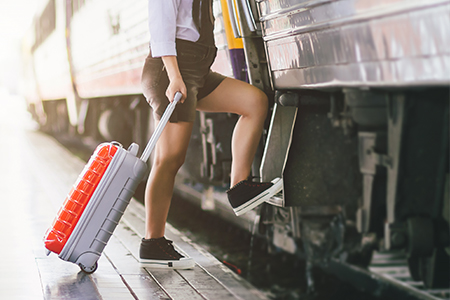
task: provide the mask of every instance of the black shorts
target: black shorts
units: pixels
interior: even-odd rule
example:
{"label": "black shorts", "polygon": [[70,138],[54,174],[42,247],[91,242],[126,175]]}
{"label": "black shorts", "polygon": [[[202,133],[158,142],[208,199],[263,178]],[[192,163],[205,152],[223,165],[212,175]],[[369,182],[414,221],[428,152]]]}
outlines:
{"label": "black shorts", "polygon": [[[188,41],[176,39],[177,59],[180,72],[187,89],[187,97],[184,103],[179,103],[171,117],[169,122],[176,122],[180,121],[193,122],[195,119],[197,102],[212,92],[226,77],[218,73],[211,71],[210,67],[213,63],[217,52],[217,48],[213,46],[207,46]],[[170,101],[164,95],[169,84],[169,80],[161,57],[153,58],[151,54],[146,58],[141,81],[144,95],[155,113],[155,117],[159,120]]]}

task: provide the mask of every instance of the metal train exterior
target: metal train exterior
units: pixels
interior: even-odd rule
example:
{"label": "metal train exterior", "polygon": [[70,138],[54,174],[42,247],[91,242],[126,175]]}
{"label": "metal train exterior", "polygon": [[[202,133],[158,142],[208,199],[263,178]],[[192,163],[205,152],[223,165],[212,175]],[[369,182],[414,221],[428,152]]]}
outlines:
{"label": "metal train exterior", "polygon": [[[271,100],[270,116],[255,163],[254,173],[266,181],[281,175],[284,181],[283,193],[272,198],[270,202],[240,218],[233,216],[225,197],[231,158],[229,140],[237,115],[200,113],[195,123],[187,160],[177,179],[176,190],[200,205],[244,227],[256,227],[275,247],[291,253],[305,255],[311,264],[333,257],[364,265],[369,264],[372,250],[403,250],[407,256],[410,271],[414,279],[424,281],[428,287],[448,286],[449,244],[449,118],[450,52],[450,1],[396,0],[377,1],[365,0],[214,0],[215,34],[219,53],[213,68],[223,74],[247,81],[265,91]],[[117,140],[126,145],[133,141],[143,145],[153,129],[152,115],[140,89],[140,76],[144,58],[148,53],[147,0],[51,0],[43,2],[33,28],[24,41],[29,106],[42,129],[55,133],[69,133],[74,137],[90,137],[96,140]]]}

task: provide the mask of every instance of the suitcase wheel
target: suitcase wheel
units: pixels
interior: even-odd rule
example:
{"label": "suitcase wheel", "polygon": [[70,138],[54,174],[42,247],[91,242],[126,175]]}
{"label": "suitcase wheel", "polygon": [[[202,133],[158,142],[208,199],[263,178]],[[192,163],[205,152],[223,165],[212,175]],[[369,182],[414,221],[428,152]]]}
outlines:
{"label": "suitcase wheel", "polygon": [[96,261],[95,264],[93,266],[89,267],[87,267],[80,263],[79,266],[81,270],[82,271],[87,274],[91,274],[95,272],[98,267],[98,263]]}

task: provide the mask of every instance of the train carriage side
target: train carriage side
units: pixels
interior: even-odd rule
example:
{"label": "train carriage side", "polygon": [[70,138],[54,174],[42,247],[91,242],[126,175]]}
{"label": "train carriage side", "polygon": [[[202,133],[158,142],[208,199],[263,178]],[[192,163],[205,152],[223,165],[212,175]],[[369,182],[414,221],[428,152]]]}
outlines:
{"label": "train carriage side", "polygon": [[76,6],[72,0],[72,5],[68,7],[68,28],[69,35],[67,48],[71,50],[69,58],[71,62],[73,73],[73,81],[77,96],[72,103],[72,112],[77,121],[76,125],[79,133],[92,137],[97,140],[116,140],[125,145],[135,141],[141,144],[146,140],[149,128],[148,124],[149,117],[148,106],[142,94],[140,80],[143,63],[148,52],[147,1],[97,1],[82,1]]}
{"label": "train carriage side", "polygon": [[51,0],[49,1],[39,1],[37,7],[38,11],[31,27],[26,34],[23,41],[24,73],[26,83],[24,87],[24,92],[31,111],[39,123],[43,130],[55,132],[68,129],[65,123],[66,116],[63,121],[57,119],[58,114],[63,115],[67,114],[66,107],[66,99],[70,97],[71,85],[70,66],[68,61],[65,40],[65,19],[64,15],[65,6],[63,2],[58,0]]}
{"label": "train carriage side", "polygon": [[[272,86],[276,92],[276,100],[261,170],[263,179],[282,174],[284,181],[283,197],[272,198],[272,206],[265,209],[266,222],[281,225],[288,222],[292,224],[289,235],[298,240],[302,238],[304,249],[311,260],[322,259],[335,255],[345,248],[343,225],[353,224],[361,235],[372,236],[373,246],[379,249],[404,249],[407,255],[410,271],[414,279],[423,281],[430,287],[448,286],[449,281],[447,267],[449,260],[449,226],[448,211],[449,159],[450,3],[446,1],[310,1],[242,0],[239,9],[242,15],[252,13],[259,18]],[[283,245],[281,235],[273,229],[270,235],[275,244]],[[248,41],[254,39],[257,31],[248,31]],[[276,211],[284,210],[288,217],[278,218]],[[242,22],[242,26],[253,27],[249,22]],[[286,153],[274,161],[272,157]]]}

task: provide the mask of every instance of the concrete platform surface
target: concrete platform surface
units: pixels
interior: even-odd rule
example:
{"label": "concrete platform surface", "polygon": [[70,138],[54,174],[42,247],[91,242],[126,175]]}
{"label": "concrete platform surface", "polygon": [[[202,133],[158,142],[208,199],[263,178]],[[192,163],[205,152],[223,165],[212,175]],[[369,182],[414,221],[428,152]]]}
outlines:
{"label": "concrete platform surface", "polygon": [[95,273],[88,275],[80,271],[79,267],[71,263],[63,261],[54,254],[47,256],[42,240],[46,230],[51,224],[59,208],[86,163],[74,156],[52,138],[38,131],[27,113],[22,99],[18,97],[1,97],[0,102],[0,135],[1,139],[0,162],[2,169],[0,188],[2,192],[0,214],[0,236],[2,243],[0,259],[0,299],[145,299],[268,299],[265,295],[227,268],[210,254],[169,225],[166,234],[180,250],[197,260],[194,270],[153,270],[141,267],[137,259],[140,240],[144,233],[144,210],[141,204],[133,200],[108,244],[98,263],[99,267]]}

